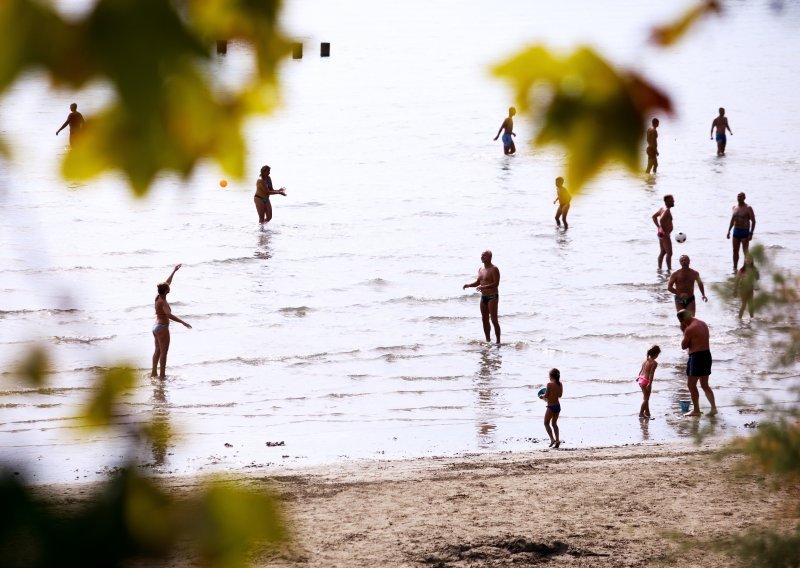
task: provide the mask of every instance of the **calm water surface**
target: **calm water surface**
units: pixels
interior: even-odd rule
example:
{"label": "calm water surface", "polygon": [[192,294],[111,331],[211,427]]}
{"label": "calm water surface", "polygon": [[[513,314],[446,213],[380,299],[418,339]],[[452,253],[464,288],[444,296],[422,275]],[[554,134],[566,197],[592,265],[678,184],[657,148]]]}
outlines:
{"label": "calm water surface", "polygon": [[[88,117],[110,97],[102,84],[77,94],[55,91],[36,74],[18,82],[4,100],[0,131],[17,146],[14,158],[0,166],[0,207],[4,219],[0,252],[0,368],[7,371],[30,344],[45,343],[56,358],[50,389],[33,390],[5,371],[0,386],[0,461],[22,461],[37,482],[94,478],[117,464],[133,441],[124,433],[86,433],[73,418],[98,368],[123,359],[138,367],[141,381],[120,407],[123,423],[139,423],[157,413],[179,433],[168,448],[137,449],[155,471],[183,473],[262,465],[293,466],[343,460],[544,449],[543,404],[535,395],[551,367],[560,367],[565,387],[561,425],[565,448],[691,437],[700,427],[722,436],[741,434],[766,393],[779,403],[791,400],[798,369],[773,369],[770,327],[759,321],[739,323],[734,307],[708,288],[730,276],[730,242],[724,239],[736,193],[745,190],[758,218],[756,237],[787,268],[800,266],[797,74],[799,7],[791,5],[778,15],[764,2],[730,4],[727,15],[707,22],[677,48],[662,52],[646,44],[648,26],[674,16],[678,8],[623,1],[609,5],[515,1],[494,7],[482,2],[352,2],[294,1],[286,10],[286,28],[306,43],[306,57],[282,66],[283,107],[248,127],[250,177],[220,189],[220,171],[206,164],[186,183],[164,177],[147,199],[135,201],[115,174],[87,184],[64,183],[57,174],[67,136],[53,136],[73,99]],[[540,41],[565,47],[584,42],[653,79],[673,95],[678,114],[660,121],[660,171],[655,179],[610,169],[573,202],[568,233],[554,227],[554,178],[564,172],[560,149],[533,149],[525,144],[535,128],[521,116],[516,123],[518,155],[506,158],[494,137],[510,103],[510,94],[486,69],[520,46]],[[713,386],[722,413],[716,421],[682,419],[677,400],[687,398],[681,337],[664,274],[656,271],[657,242],[651,218],[667,192],[676,196],[675,227],[689,236],[674,252],[690,254],[710,297],[697,313],[712,328]],[[174,311],[195,329],[173,325],[167,381],[149,379],[155,285],[182,261],[169,298]],[[502,275],[500,310],[503,345],[482,343],[477,294],[460,288],[475,277],[484,248],[491,248]],[[289,196],[273,198],[275,217],[268,227],[259,228],[252,200],[258,168],[266,162]],[[642,395],[633,379],[652,343],[662,346],[651,404],[655,419],[642,425],[636,417]],[[720,105],[726,107],[733,131],[726,158],[718,159],[707,131]],[[236,45],[209,70],[232,82],[249,71],[245,54]],[[331,59],[318,58],[319,41],[331,41]]]}

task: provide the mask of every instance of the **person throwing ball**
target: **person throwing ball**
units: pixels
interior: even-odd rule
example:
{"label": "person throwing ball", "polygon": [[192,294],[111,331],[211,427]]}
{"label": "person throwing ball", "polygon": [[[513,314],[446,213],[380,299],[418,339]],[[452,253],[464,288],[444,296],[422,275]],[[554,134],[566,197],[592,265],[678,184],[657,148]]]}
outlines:
{"label": "person throwing ball", "polygon": [[259,219],[259,223],[269,222],[272,218],[272,208],[269,197],[276,194],[286,195],[284,186],[278,190],[274,190],[270,174],[271,169],[267,164],[261,168],[261,175],[257,180],[254,200]]}

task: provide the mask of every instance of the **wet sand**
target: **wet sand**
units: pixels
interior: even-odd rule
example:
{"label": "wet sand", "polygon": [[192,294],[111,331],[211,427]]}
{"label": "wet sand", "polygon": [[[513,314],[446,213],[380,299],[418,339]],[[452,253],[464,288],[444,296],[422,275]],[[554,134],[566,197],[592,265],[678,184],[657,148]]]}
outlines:
{"label": "wet sand", "polygon": [[[231,472],[230,479],[251,487],[271,488],[281,494],[295,541],[279,554],[261,554],[254,565],[299,566],[496,566],[542,564],[564,566],[732,566],[731,560],[707,547],[689,554],[681,549],[680,539],[693,543],[758,526],[787,524],[790,489],[771,489],[763,477],[740,472],[741,458],[736,455],[715,459],[715,445],[655,444],[605,448],[480,455],[398,461],[356,462],[278,474],[268,470]],[[41,486],[40,490],[66,504],[90,492],[91,485]],[[200,484],[197,478],[167,477],[163,481],[179,495]],[[174,566],[191,565],[186,559]]]}

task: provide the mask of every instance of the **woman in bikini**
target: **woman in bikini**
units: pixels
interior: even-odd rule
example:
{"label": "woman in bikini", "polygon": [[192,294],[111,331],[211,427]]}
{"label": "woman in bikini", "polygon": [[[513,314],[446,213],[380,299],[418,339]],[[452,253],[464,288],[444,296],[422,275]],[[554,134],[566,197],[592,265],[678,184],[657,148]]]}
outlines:
{"label": "woman in bikini", "polygon": [[152,371],[151,376],[157,377],[157,365],[160,364],[160,378],[165,380],[165,372],[167,355],[170,343],[170,339],[169,324],[170,320],[176,321],[191,329],[192,326],[176,316],[172,314],[171,309],[167,301],[166,297],[170,290],[172,279],[175,273],[180,269],[182,265],[178,263],[165,281],[157,285],[158,294],[155,300],[155,304],[156,322],[152,329],[155,343],[155,349],[152,360]]}
{"label": "woman in bikini", "polygon": [[647,352],[647,356],[641,368],[638,376],[636,380],[642,390],[643,400],[640,410],[639,417],[649,419],[651,415],[649,407],[649,400],[652,388],[652,383],[654,379],[654,374],[657,367],[656,360],[661,351],[659,346],[653,345]]}
{"label": "woman in bikini", "polygon": [[270,175],[271,168],[266,165],[261,168],[261,174],[256,183],[256,192],[254,198],[255,205],[258,213],[259,223],[269,222],[272,218],[272,209],[269,196],[277,194],[286,195],[284,186],[277,190],[273,189],[272,181]]}
{"label": "woman in bikini", "polygon": [[549,382],[546,386],[546,390],[543,397],[547,404],[544,420],[544,424],[547,432],[551,440],[549,447],[559,448],[560,444],[559,429],[557,423],[561,409],[559,400],[563,393],[563,386],[560,381],[560,371],[554,367],[549,373]]}

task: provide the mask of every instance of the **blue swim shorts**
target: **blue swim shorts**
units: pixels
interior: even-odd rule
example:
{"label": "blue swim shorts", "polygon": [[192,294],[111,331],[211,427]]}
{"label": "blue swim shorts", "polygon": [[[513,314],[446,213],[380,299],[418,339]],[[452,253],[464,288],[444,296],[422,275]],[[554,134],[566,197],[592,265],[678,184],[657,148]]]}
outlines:
{"label": "blue swim shorts", "polygon": [[724,134],[716,134],[715,140],[717,141],[715,142],[726,142],[726,135]]}
{"label": "blue swim shorts", "polygon": [[734,228],[733,231],[733,237],[737,239],[746,239],[750,237],[751,233],[746,229]]}
{"label": "blue swim shorts", "polygon": [[513,140],[511,135],[509,134],[503,134],[502,139],[503,145],[506,146],[510,146],[513,144]]}

